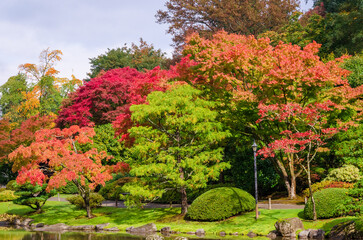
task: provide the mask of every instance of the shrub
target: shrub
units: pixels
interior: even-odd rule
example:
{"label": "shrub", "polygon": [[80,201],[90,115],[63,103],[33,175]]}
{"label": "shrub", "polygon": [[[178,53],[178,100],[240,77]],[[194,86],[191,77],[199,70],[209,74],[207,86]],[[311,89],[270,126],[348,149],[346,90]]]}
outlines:
{"label": "shrub", "polygon": [[[96,193],[91,193],[90,196],[90,206],[91,208],[95,208],[100,207],[102,203],[105,199],[100,194]],[[79,208],[81,208],[86,209],[85,204],[83,198],[79,195],[75,195],[77,196],[72,196],[67,198],[68,201]]]}
{"label": "shrub", "polygon": [[0,192],[0,202],[12,201],[13,200],[17,199],[17,196],[14,194],[15,192],[11,190],[4,190]]}
{"label": "shrub", "polygon": [[361,178],[359,170],[356,166],[350,165],[344,165],[343,167],[335,169],[332,170],[325,179],[326,180],[342,182],[356,182]]}
{"label": "shrub", "polygon": [[[317,192],[323,189],[330,188],[340,188],[349,189],[354,187],[354,185],[353,183],[343,182],[331,181],[325,180],[323,181],[312,184],[312,189],[313,193],[316,192]],[[303,196],[309,196],[309,188],[306,188],[303,192]]]}
{"label": "shrub", "polygon": [[250,194],[243,190],[237,188],[231,187],[223,187],[210,190],[200,196],[193,202],[188,210],[187,217],[192,220],[211,221],[216,221],[225,219],[238,214],[242,212],[250,211],[255,208],[255,200]]}
{"label": "shrub", "polygon": [[[328,188],[317,192],[313,194],[315,200],[316,206],[317,218],[320,219],[337,217],[343,215],[344,215],[340,210],[342,207],[344,205],[352,199],[351,197],[347,195],[348,191],[347,189],[335,188]],[[305,218],[309,219],[313,219],[313,205],[310,198],[305,206],[304,211]]]}
{"label": "shrub", "polygon": [[78,189],[74,183],[72,182],[66,182],[68,183],[64,186],[59,188],[58,191],[59,193],[68,194],[76,194],[78,193]]}
{"label": "shrub", "polygon": [[6,186],[6,189],[9,190],[15,191],[16,189],[17,184],[16,186],[16,180],[12,180],[8,182]]}
{"label": "shrub", "polygon": [[[181,193],[177,189],[173,189],[167,191],[163,193],[162,197],[154,201],[154,202],[161,203],[167,203],[165,204],[171,203],[175,203],[180,204],[181,202]],[[233,187],[233,185],[229,184],[216,184],[212,185],[209,185],[205,188],[198,189],[192,190],[187,189],[188,203],[191,203],[198,197],[209,190],[221,187]]]}

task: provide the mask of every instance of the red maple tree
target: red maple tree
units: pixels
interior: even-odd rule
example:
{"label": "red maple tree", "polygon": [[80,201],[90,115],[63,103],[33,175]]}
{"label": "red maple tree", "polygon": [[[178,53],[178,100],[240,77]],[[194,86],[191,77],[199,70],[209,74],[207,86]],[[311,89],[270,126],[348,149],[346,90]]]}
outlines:
{"label": "red maple tree", "polygon": [[79,151],[76,146],[92,142],[92,138],[95,134],[93,128],[87,127],[80,128],[79,126],[74,125],[69,128],[65,128],[62,130],[58,128],[50,129],[44,129],[36,132],[35,137],[35,142],[31,143],[29,147],[20,146],[8,156],[15,165],[22,165],[17,178],[17,183],[22,184],[28,182],[41,185],[46,181],[48,184],[47,190],[58,188],[67,184],[67,181],[72,181],[77,187],[79,192],[85,203],[88,218],[92,216],[90,205],[90,190],[93,190],[98,184],[104,185],[106,181],[112,179],[111,172],[115,170],[120,172],[128,170],[128,165],[123,163],[119,163],[113,166],[102,166],[101,160],[108,157],[105,152],[98,152],[97,149],[92,149],[86,152]]}
{"label": "red maple tree", "polygon": [[[99,125],[114,122],[116,126],[121,125],[123,121],[129,121],[129,108],[131,104],[143,103],[150,92],[158,90],[159,91],[164,90],[164,81],[167,77],[167,70],[162,70],[158,67],[152,70],[144,72],[140,72],[135,69],[124,67],[126,68],[113,69],[106,72],[93,79],[82,86],[75,92],[70,95],[69,99],[64,102],[59,113],[58,119],[56,121],[58,127],[65,127],[76,124],[82,127],[91,124]],[[118,117],[121,113],[125,117]]]}

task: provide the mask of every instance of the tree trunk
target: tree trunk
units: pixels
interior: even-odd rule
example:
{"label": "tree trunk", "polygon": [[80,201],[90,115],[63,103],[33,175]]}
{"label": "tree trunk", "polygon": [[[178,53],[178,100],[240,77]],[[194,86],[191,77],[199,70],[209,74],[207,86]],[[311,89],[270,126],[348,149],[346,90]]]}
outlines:
{"label": "tree trunk", "polygon": [[296,179],[295,177],[291,177],[290,184],[289,199],[291,199],[291,200],[296,198]]}
{"label": "tree trunk", "polygon": [[86,189],[84,196],[83,197],[87,213],[87,217],[90,218],[92,218],[92,216],[90,204],[90,192],[88,188],[88,192]]}
{"label": "tree trunk", "polygon": [[[299,172],[296,176],[294,173],[289,175],[285,167],[282,162],[278,159],[277,158],[272,161],[277,171],[282,178],[284,182],[286,189],[288,193],[288,198],[291,199],[295,199],[296,197],[296,177],[300,174]],[[292,168],[293,172],[294,170],[290,165],[290,171]]]}
{"label": "tree trunk", "polygon": [[184,215],[187,213],[188,205],[187,199],[187,195],[185,187],[181,187],[180,191],[181,193],[181,214]]}
{"label": "tree trunk", "polygon": [[308,179],[309,193],[313,206],[313,221],[316,221],[317,219],[316,206],[315,201],[313,195],[311,180],[311,173],[310,168],[310,164],[308,161],[308,167],[307,165],[308,171],[307,170]]}

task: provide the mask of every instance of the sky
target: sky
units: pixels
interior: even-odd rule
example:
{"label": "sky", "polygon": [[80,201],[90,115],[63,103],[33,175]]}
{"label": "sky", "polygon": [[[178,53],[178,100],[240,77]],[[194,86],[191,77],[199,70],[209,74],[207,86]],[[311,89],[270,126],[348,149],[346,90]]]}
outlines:
{"label": "sky", "polygon": [[[125,44],[129,46],[133,43],[139,44],[140,38],[171,56],[172,46],[171,35],[166,34],[167,26],[156,23],[155,15],[158,9],[164,9],[165,0],[57,0],[0,0],[0,85],[4,84],[8,78],[17,74],[19,70],[18,65],[26,63],[39,63],[39,55],[43,49],[59,50],[63,52],[62,60],[54,67],[61,72],[57,76],[70,78],[73,73],[78,79],[85,79],[90,69],[89,58],[94,58],[110,49],[121,47]],[[311,1],[307,4],[302,0],[301,9],[306,10],[312,5]]]}

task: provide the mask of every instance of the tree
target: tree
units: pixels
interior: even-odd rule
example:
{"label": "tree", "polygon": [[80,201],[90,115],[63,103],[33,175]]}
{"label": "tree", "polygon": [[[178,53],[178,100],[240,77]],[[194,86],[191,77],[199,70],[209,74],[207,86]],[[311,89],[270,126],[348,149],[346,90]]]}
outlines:
{"label": "tree", "polygon": [[260,118],[257,122],[266,121],[277,122],[281,130],[280,135],[273,138],[271,143],[270,143],[257,152],[265,158],[273,158],[277,155],[282,155],[284,161],[289,163],[289,170],[292,174],[295,170],[299,164],[301,168],[295,176],[298,176],[303,170],[307,174],[309,190],[309,194],[313,204],[313,221],[317,220],[315,204],[312,191],[311,166],[317,156],[318,152],[328,151],[322,147],[326,144],[327,139],[331,138],[340,131],[344,129],[343,127],[330,127],[328,123],[329,117],[337,111],[337,105],[329,100],[321,103],[316,102],[312,104],[305,105],[296,103],[276,104],[265,105],[259,104],[259,112]]}
{"label": "tree", "polygon": [[18,185],[16,184],[15,188],[16,190],[15,194],[19,196],[17,199],[13,200],[14,204],[24,205],[29,207],[34,210],[35,210],[35,213],[40,213],[42,208],[48,199],[56,194],[56,190],[52,190],[49,192],[46,191],[47,185],[48,184],[44,184],[41,186],[37,184],[33,185],[29,183],[24,183],[26,184]]}
{"label": "tree", "polygon": [[361,53],[356,55],[351,58],[346,60],[343,65],[343,69],[344,68],[348,70],[351,71],[350,76],[349,74],[348,79],[350,86],[354,88],[363,85],[363,52]]}
{"label": "tree", "polygon": [[15,119],[11,119],[11,120],[16,121],[16,109],[23,100],[23,96],[20,92],[26,92],[27,90],[27,85],[26,78],[24,74],[18,74],[18,75],[10,77],[7,82],[0,87],[1,98],[0,99],[0,107],[1,115],[4,117],[8,118],[13,115]]}
{"label": "tree", "polygon": [[20,146],[8,156],[15,166],[22,165],[17,178],[17,184],[24,184],[28,182],[34,185],[37,184],[41,186],[48,182],[47,191],[67,185],[67,181],[72,181],[77,187],[80,195],[84,200],[87,212],[87,217],[91,218],[90,197],[90,190],[94,189],[98,184],[104,185],[106,181],[112,179],[111,171],[118,171],[122,172],[127,167],[123,162],[112,166],[102,166],[101,160],[105,158],[106,152],[97,152],[97,149],[93,149],[86,152],[79,152],[77,146],[92,142],[92,138],[95,134],[94,129],[87,127],[81,128],[77,126],[73,126],[61,130],[57,128],[37,131],[35,135],[36,141],[31,144],[28,147]]}
{"label": "tree", "polygon": [[362,7],[361,1],[357,0],[324,0],[320,1],[315,1],[315,7],[300,17],[295,13],[290,20],[288,24],[276,30],[260,34],[264,37],[270,37],[275,45],[280,41],[296,44],[303,47],[310,42],[315,41],[323,45],[319,51],[319,56],[327,59],[332,58],[332,54],[337,57],[347,54],[355,55],[360,53],[363,49],[363,32],[361,26],[363,24]]}
{"label": "tree", "polygon": [[122,161],[125,157],[126,149],[123,142],[121,141],[120,136],[115,136],[115,130],[111,123],[103,125],[98,125],[94,127],[95,135],[92,143],[88,143],[82,146],[81,149],[84,152],[95,148],[99,151],[106,151],[107,155],[112,156],[112,159],[103,159],[102,162],[103,165],[113,165],[117,163]]}
{"label": "tree", "polygon": [[21,123],[19,127],[15,126],[12,123],[5,119],[0,120],[0,163],[1,167],[0,172],[4,183],[16,178],[17,174],[16,173],[22,165],[13,165],[13,163],[9,161],[8,155],[17,148],[22,145],[25,146],[29,146],[35,139],[35,132],[42,129],[49,129],[54,127],[54,122],[55,116],[34,116]]}
{"label": "tree", "polygon": [[221,172],[229,167],[228,163],[223,162],[223,149],[217,145],[230,134],[224,131],[222,124],[216,121],[217,112],[213,111],[214,103],[199,98],[201,92],[189,86],[185,85],[165,92],[155,91],[148,95],[146,104],[135,105],[131,106],[132,118],[136,125],[129,130],[130,135],[136,140],[131,150],[134,158],[130,164],[132,168],[130,173],[135,175],[139,181],[127,184],[124,189],[130,192],[129,201],[133,197],[140,198],[140,196],[150,200],[160,197],[165,190],[171,187],[180,191],[182,205],[181,214],[186,214],[188,206],[186,189],[196,189],[205,187],[209,179],[216,180]]}
{"label": "tree", "polygon": [[298,1],[274,0],[224,0],[220,1],[212,0],[191,0],[187,1],[181,0],[168,0],[165,5],[167,10],[159,10],[156,15],[157,23],[164,23],[170,25],[167,32],[173,36],[173,41],[177,47],[183,44],[187,36],[193,32],[197,32],[204,37],[211,37],[213,33],[222,30],[232,33],[247,35],[257,35],[265,31],[277,29],[288,21],[289,17],[298,6]]}
{"label": "tree", "polygon": [[40,63],[38,65],[27,63],[19,66],[20,70],[23,71],[29,81],[29,90],[22,92],[23,96],[23,100],[17,109],[18,114],[22,117],[22,121],[30,117],[38,114],[42,115],[46,115],[57,112],[62,100],[65,95],[79,86],[82,85],[82,81],[72,76],[72,79],[62,78],[57,77],[58,71],[54,68],[56,63],[61,60],[62,51],[58,50],[51,51],[49,48],[41,51],[39,58]]}
{"label": "tree", "polygon": [[[185,81],[199,89],[203,90],[206,97],[219,102],[219,111],[224,114],[219,118],[237,134],[248,136],[253,136],[267,145],[272,141],[270,136],[276,137],[280,135],[281,129],[279,122],[263,122],[255,123],[259,119],[258,112],[258,104],[268,105],[273,104],[298,104],[305,108],[308,104],[321,102],[330,99],[336,103],[342,111],[336,118],[345,114],[348,119],[352,115],[363,112],[361,98],[363,87],[351,89],[346,79],[349,72],[339,67],[344,58],[335,59],[326,63],[321,61],[317,53],[320,45],[314,42],[307,45],[303,48],[295,45],[280,43],[275,47],[270,45],[270,40],[265,38],[256,39],[252,36],[241,36],[224,32],[219,32],[210,40],[203,38],[196,34],[190,36],[183,52],[186,56],[179,66],[179,79]],[[289,168],[296,163],[284,161],[284,156],[275,156],[271,160],[284,183],[290,198],[296,198],[296,178],[301,172],[294,167]]]}
{"label": "tree", "polygon": [[91,73],[87,73],[90,78],[94,78],[99,76],[112,69],[123,68],[128,67],[137,69],[139,71],[151,70],[158,66],[162,69],[166,69],[167,65],[167,59],[164,54],[160,49],[156,50],[153,45],[149,45],[142,39],[140,39],[140,44],[139,46],[133,43],[131,44],[131,48],[127,48],[126,43],[124,47],[115,49],[110,49],[104,54],[102,54],[94,58],[90,58],[91,69]]}
{"label": "tree", "polygon": [[113,122],[119,131],[124,129],[118,126],[125,124],[126,130],[121,134],[126,134],[128,127],[131,124],[129,108],[131,104],[143,103],[148,93],[157,90],[162,90],[165,88],[164,83],[167,78],[167,72],[158,68],[143,73],[131,68],[127,67],[120,69],[114,69],[107,72],[103,75],[93,79],[78,89],[75,93],[71,94],[69,99],[64,102],[59,112],[59,116],[56,122],[59,127],[66,127],[73,124],[81,126],[86,126],[90,124],[101,125]]}

